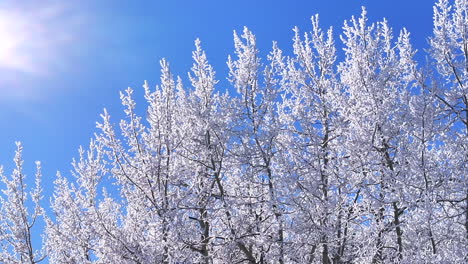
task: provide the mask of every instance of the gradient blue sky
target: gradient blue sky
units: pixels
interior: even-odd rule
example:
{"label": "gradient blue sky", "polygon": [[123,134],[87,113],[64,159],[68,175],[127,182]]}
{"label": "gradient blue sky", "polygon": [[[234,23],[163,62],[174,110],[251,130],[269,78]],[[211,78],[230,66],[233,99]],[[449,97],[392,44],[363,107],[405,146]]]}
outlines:
{"label": "gradient blue sky", "polygon": [[386,17],[397,33],[404,25],[412,34],[413,44],[420,52],[427,47],[427,40],[432,30],[432,0],[270,0],[266,1],[242,0],[231,1],[213,0],[184,1],[178,0],[131,1],[109,0],[94,1],[90,0],[71,1],[1,0],[0,5],[0,161],[10,173],[16,141],[22,141],[24,146],[25,167],[29,177],[33,175],[35,159],[42,161],[47,200],[56,171],[60,170],[65,175],[69,175],[70,163],[80,145],[86,146],[95,131],[95,125],[103,108],[107,107],[116,124],[122,112],[118,92],[132,86],[141,97],[143,80],[148,80],[152,87],[157,84],[159,77],[159,60],[164,57],[170,61],[174,73],[186,77],[192,63],[191,56],[195,39],[199,37],[210,61],[213,65],[221,82],[218,89],[229,89],[224,81],[227,75],[226,56],[233,53],[232,30],[241,31],[244,25],[250,28],[257,36],[258,45],[263,55],[269,52],[272,40],[278,41],[280,47],[290,54],[293,34],[292,29],[296,25],[303,31],[310,29],[310,17],[319,12],[322,26],[326,27],[333,26],[337,43],[343,21],[361,13],[361,6],[366,6],[371,21],[376,21]]}

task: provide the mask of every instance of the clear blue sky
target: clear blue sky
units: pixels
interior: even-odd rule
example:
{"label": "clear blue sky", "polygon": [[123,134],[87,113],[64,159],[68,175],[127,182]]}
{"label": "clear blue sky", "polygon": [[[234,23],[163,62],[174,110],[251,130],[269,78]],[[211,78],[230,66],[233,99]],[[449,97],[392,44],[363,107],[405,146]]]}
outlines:
{"label": "clear blue sky", "polygon": [[[265,0],[238,0],[234,1],[208,0],[191,1],[171,0],[136,1],[108,0],[95,1],[89,0],[72,1],[2,0],[0,4],[0,79],[0,162],[9,174],[15,149],[14,141],[22,141],[24,146],[25,167],[29,176],[33,176],[34,160],[42,161],[46,190],[49,195],[56,170],[67,176],[72,158],[77,156],[77,148],[81,145],[86,146],[96,130],[95,125],[103,108],[107,107],[116,124],[122,112],[118,92],[132,86],[141,97],[143,80],[148,80],[153,88],[159,80],[159,60],[167,57],[174,71],[185,79],[192,63],[191,56],[195,39],[199,37],[210,61],[214,65],[218,79],[225,80],[227,72],[226,60],[228,55],[233,53],[232,30],[241,31],[244,25],[249,27],[257,36],[258,45],[263,55],[268,52],[273,40],[278,41],[280,47],[290,54],[293,34],[291,29],[297,25],[302,31],[310,29],[310,16],[320,13],[322,27],[334,26],[337,43],[344,19],[360,15],[361,7],[366,5],[371,22],[386,17],[396,33],[404,26],[412,33],[413,45],[420,51],[427,47],[427,38],[432,30],[432,1],[426,0]],[[228,89],[225,82],[221,82],[219,89]]]}

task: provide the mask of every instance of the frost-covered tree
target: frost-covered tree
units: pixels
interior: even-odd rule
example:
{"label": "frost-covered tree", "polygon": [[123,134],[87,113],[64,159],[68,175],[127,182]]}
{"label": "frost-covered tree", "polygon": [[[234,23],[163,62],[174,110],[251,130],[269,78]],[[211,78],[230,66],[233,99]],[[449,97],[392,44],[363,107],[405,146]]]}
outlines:
{"label": "frost-covered tree", "polygon": [[281,147],[279,143],[280,124],[278,118],[277,107],[280,91],[275,74],[277,61],[282,52],[274,45],[268,60],[268,65],[263,65],[260,59],[255,37],[252,32],[245,28],[240,38],[235,32],[234,39],[236,58],[227,60],[230,71],[230,81],[236,89],[239,97],[234,99],[236,108],[234,126],[232,133],[232,158],[236,167],[232,174],[236,177],[232,191],[239,197],[245,197],[236,201],[242,213],[235,218],[241,219],[238,237],[244,237],[239,241],[247,245],[240,247],[248,259],[256,262],[271,258],[277,259],[279,263],[285,263],[285,224],[283,197],[283,189],[287,181],[282,172],[282,160],[279,154]]}
{"label": "frost-covered tree", "polygon": [[[73,174],[77,183],[71,183],[64,177],[58,173],[57,178],[54,183],[55,190],[51,200],[51,216],[47,217],[46,234],[47,239],[46,244],[49,260],[53,263],[90,263],[97,252],[98,242],[103,243],[103,239],[97,231],[106,228],[102,225],[93,225],[100,222],[99,214],[96,209],[97,205],[97,187],[103,166],[102,159],[102,149],[92,141],[87,152],[80,148],[80,159],[72,163],[74,170]],[[105,217],[109,219],[111,211],[106,213]]]}
{"label": "frost-covered tree", "polygon": [[44,211],[40,203],[42,196],[41,179],[42,175],[40,162],[36,162],[35,187],[31,191],[26,185],[26,177],[23,169],[22,148],[21,143],[17,142],[17,148],[14,160],[15,166],[10,177],[3,173],[3,167],[0,167],[0,171],[1,183],[5,186],[0,195],[0,263],[27,263],[32,264],[41,262],[46,256],[44,250],[35,250],[33,246],[35,239],[41,239],[33,236],[34,230],[38,228],[38,224],[44,214]]}
{"label": "frost-covered tree", "polygon": [[453,4],[445,0],[439,0],[434,7],[434,34],[430,40],[431,47],[430,54],[434,61],[438,75],[433,77],[438,81],[436,85],[432,85],[426,88],[437,100],[437,106],[439,111],[437,116],[446,128],[440,135],[440,140],[443,144],[440,149],[437,162],[441,169],[436,183],[440,186],[434,197],[437,203],[436,217],[444,224],[438,227],[438,231],[435,238],[442,252],[452,252],[455,260],[460,261],[466,261],[468,249],[468,182],[466,178],[468,171],[468,69],[468,0],[455,0]]}
{"label": "frost-covered tree", "polygon": [[343,39],[346,57],[339,67],[341,80],[345,88],[346,97],[342,112],[348,122],[345,144],[350,156],[349,160],[353,176],[358,178],[363,201],[366,205],[368,212],[360,217],[365,217],[369,224],[369,228],[365,228],[363,235],[372,238],[363,240],[368,250],[361,260],[379,262],[387,259],[391,261],[402,260],[405,246],[403,219],[406,215],[408,190],[406,182],[407,172],[406,150],[408,137],[403,127],[407,120],[407,107],[409,102],[411,83],[411,57],[413,53],[408,42],[409,38],[408,33],[403,29],[395,45],[390,27],[386,21],[368,25],[365,9],[360,17],[345,23]]}
{"label": "frost-covered tree", "polygon": [[[327,263],[344,260],[346,244],[350,241],[343,240],[343,231],[347,234],[348,228],[345,218],[350,219],[347,197],[353,192],[352,187],[343,185],[340,172],[344,155],[342,155],[341,138],[343,119],[339,112],[341,97],[341,85],[337,79],[336,64],[336,50],[331,27],[326,33],[319,26],[318,14],[312,18],[312,31],[301,38],[299,31],[296,27],[293,46],[294,50],[294,57],[288,59],[286,63],[279,64],[282,77],[280,82],[285,91],[282,101],[280,115],[283,125],[282,142],[283,152],[287,153],[284,172],[291,173],[289,181],[293,187],[287,190],[289,194],[294,194],[287,198],[292,207],[288,210],[297,211],[290,216],[295,223],[291,228],[294,239],[295,248],[292,260],[299,262],[321,261]],[[298,254],[297,249],[308,253]]]}

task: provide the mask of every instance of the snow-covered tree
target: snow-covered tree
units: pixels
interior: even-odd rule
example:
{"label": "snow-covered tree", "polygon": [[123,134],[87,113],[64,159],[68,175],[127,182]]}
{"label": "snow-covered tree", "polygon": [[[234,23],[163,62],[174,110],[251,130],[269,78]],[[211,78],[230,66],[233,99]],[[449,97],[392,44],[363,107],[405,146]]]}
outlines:
{"label": "snow-covered tree", "polygon": [[440,134],[441,147],[437,160],[438,165],[443,168],[439,172],[437,183],[440,186],[434,198],[437,203],[436,217],[444,224],[438,226],[438,231],[435,238],[438,243],[442,254],[452,254],[455,261],[466,261],[468,253],[468,182],[466,176],[468,172],[468,56],[468,0],[455,0],[452,5],[448,0],[439,0],[434,7],[434,24],[433,35],[430,41],[431,47],[430,54],[434,61],[434,67],[439,75],[432,77],[437,80],[436,84],[430,85],[426,88],[437,100],[438,111],[437,116],[446,128]]}
{"label": "snow-covered tree", "polygon": [[21,143],[17,142],[17,148],[14,160],[15,166],[11,176],[5,175],[1,166],[0,171],[1,183],[5,185],[0,196],[0,263],[26,263],[33,264],[41,262],[46,256],[44,250],[35,250],[33,244],[38,242],[33,239],[40,239],[40,237],[33,237],[33,233],[38,227],[40,219],[44,214],[44,210],[40,204],[42,197],[41,179],[42,175],[40,162],[36,162],[35,187],[31,191],[26,185],[26,176],[23,169],[22,148]]}

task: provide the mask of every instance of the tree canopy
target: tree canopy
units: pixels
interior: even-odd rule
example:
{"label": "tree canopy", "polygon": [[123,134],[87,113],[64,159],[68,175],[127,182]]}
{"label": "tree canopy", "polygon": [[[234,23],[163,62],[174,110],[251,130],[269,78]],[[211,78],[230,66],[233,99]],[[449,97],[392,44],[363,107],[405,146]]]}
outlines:
{"label": "tree canopy", "polygon": [[[186,83],[172,74],[168,62],[162,59],[160,83],[153,89],[144,82],[145,114],[138,114],[132,88],[120,93],[126,117],[116,123],[105,110],[96,126],[98,130],[87,148],[80,148],[78,160],[74,160],[72,175],[57,175],[50,208],[43,208],[40,163],[37,163],[36,186],[31,189],[25,186],[20,143],[15,156],[15,168],[10,176],[0,171],[5,188],[0,198],[0,263],[38,263],[44,260],[54,263],[458,263],[468,262],[468,79],[468,0],[438,0],[434,7],[434,27],[424,64],[415,60],[409,31],[394,33],[386,20],[370,23],[364,8],[361,15],[344,22],[340,38],[342,44],[336,44],[332,29],[321,29],[318,15],[312,17],[310,33],[294,29],[293,54],[285,55],[275,42],[266,57],[261,57],[254,34],[246,28],[240,33],[234,32],[234,54],[228,58],[230,87],[221,88],[199,40],[195,41],[194,61]],[[32,229],[36,227],[42,221],[43,249],[34,249]],[[343,47],[344,55],[338,55],[336,47]]]}

